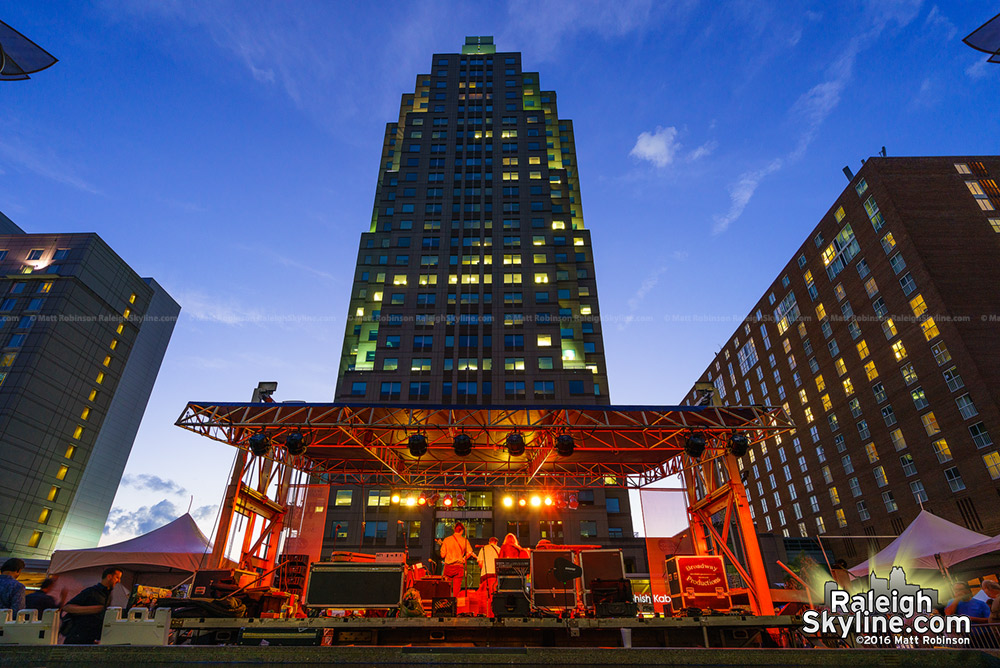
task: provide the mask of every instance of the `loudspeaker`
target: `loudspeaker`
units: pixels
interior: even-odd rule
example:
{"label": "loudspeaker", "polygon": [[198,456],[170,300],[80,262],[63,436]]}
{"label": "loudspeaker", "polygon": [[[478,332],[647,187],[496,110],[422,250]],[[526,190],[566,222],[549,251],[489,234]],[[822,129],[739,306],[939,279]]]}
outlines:
{"label": "loudspeaker", "polygon": [[431,617],[455,617],[457,612],[457,601],[455,597],[442,597],[432,599]]}
{"label": "loudspeaker", "polygon": [[399,607],[405,582],[405,566],[398,564],[358,564],[346,562],[326,562],[311,564],[306,595],[306,607],[358,608],[392,608]]}
{"label": "loudspeaker", "polygon": [[535,550],[530,555],[531,565],[532,602],[535,607],[552,607],[575,608],[577,603],[576,584],[577,580],[572,580],[567,583],[563,583],[557,579],[555,561],[561,558],[575,563],[573,551],[568,550]]}
{"label": "loudspeaker", "polygon": [[493,595],[492,602],[492,609],[494,617],[526,617],[530,616],[530,607],[529,602],[523,592],[502,592],[498,591]]}
{"label": "loudspeaker", "polygon": [[625,578],[625,572],[621,549],[604,549],[602,550],[585,550],[580,553],[581,564],[583,571],[584,597],[586,606],[591,609],[595,603],[592,592],[593,580],[617,581]]}

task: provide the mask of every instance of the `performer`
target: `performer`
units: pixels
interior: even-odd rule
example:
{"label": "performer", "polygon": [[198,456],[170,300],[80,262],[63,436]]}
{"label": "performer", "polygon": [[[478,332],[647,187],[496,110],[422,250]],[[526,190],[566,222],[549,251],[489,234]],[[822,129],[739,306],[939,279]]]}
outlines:
{"label": "performer", "polygon": [[470,543],[465,537],[464,525],[460,522],[456,522],[453,534],[442,541],[440,552],[444,565],[443,576],[452,581],[453,596],[457,598],[462,587],[465,573],[465,560],[475,556]]}
{"label": "performer", "polygon": [[504,541],[500,549],[499,558],[520,558],[525,559],[530,557],[528,551],[520,546],[516,537],[513,533],[508,533],[505,537]]}
{"label": "performer", "polygon": [[480,569],[480,581],[479,594],[480,604],[488,616],[492,618],[492,597],[497,588],[497,576],[495,559],[500,555],[497,537],[490,537],[489,542],[481,548],[477,556]]}

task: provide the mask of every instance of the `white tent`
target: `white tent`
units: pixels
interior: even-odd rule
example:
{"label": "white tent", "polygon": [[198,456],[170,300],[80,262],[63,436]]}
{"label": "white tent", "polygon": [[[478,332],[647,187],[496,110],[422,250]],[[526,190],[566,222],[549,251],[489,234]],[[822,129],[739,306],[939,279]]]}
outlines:
{"label": "white tent", "polygon": [[935,555],[977,544],[989,540],[988,536],[974,532],[937,516],[925,510],[921,510],[919,514],[899,536],[871,559],[865,561],[848,570],[854,577],[866,577],[872,569],[881,577],[887,577],[892,566],[897,565],[912,568],[937,569],[938,565]]}
{"label": "white tent", "polygon": [[98,582],[102,570],[109,566],[122,567],[123,579],[112,595],[112,605],[125,605],[133,584],[167,587],[172,587],[181,583],[208,561],[211,550],[210,542],[199,529],[190,514],[185,514],[172,522],[141,536],[115,544],[88,549],[60,550],[53,554],[49,568],[50,574],[59,576],[56,598],[64,595],[67,600],[84,588]]}
{"label": "white tent", "polygon": [[[978,543],[940,553],[940,558],[943,564],[947,567],[951,567],[974,558],[995,553],[1000,552],[1000,535],[999,535]],[[994,559],[991,561],[1000,562],[1000,557],[993,555]]]}

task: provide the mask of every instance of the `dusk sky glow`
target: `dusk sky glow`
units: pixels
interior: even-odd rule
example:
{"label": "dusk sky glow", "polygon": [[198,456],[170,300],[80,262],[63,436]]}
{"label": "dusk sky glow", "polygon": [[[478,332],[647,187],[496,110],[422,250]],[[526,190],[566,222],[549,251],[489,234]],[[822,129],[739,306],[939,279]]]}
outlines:
{"label": "dusk sky glow", "polygon": [[998,11],[991,3],[884,0],[836,2],[632,2],[384,3],[177,1],[154,2],[50,2],[7,5],[0,17],[60,60],[24,82],[0,83],[0,210],[28,232],[96,232],[142,276],[153,276],[183,308],[115,502],[104,542],[121,540],[167,522],[191,507],[204,532],[211,533],[234,450],[173,425],[188,401],[247,401],[259,380],[278,381],[277,400],[332,401],[359,238],[369,227],[385,124],[397,119],[400,99],[431,66],[433,53],[458,53],[466,35],[494,35],[498,51],[522,51],[524,70],[540,72],[541,89],[557,91],[559,115],[574,121],[584,220],[592,235],[612,404],[676,405],[847,184],[841,171],[886,147],[889,156],[996,154],[1000,133],[996,110],[1000,69],[960,40]]}

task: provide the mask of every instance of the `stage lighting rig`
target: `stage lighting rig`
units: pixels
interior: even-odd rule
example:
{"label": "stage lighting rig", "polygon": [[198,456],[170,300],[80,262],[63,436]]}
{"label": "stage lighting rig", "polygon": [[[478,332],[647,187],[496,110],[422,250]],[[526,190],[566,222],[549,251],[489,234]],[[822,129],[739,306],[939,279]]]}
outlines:
{"label": "stage lighting rig", "polygon": [[408,440],[408,448],[411,455],[416,458],[422,457],[428,451],[428,442],[426,436],[419,433],[411,435]]}
{"label": "stage lighting rig", "polygon": [[690,457],[694,459],[700,459],[706,448],[706,440],[703,433],[699,432],[692,432],[687,438],[684,447],[684,452]]}
{"label": "stage lighting rig", "polygon": [[730,454],[736,457],[741,457],[747,454],[750,446],[749,439],[745,433],[739,432],[734,432],[731,436],[728,442],[728,450]]}
{"label": "stage lighting rig", "polygon": [[560,434],[557,438],[555,448],[558,455],[564,457],[572,455],[575,448],[575,444],[573,436],[570,434]]}
{"label": "stage lighting rig", "polygon": [[453,438],[453,450],[456,455],[462,457],[468,456],[471,452],[473,447],[472,440],[466,433],[460,433]]}
{"label": "stage lighting rig", "polygon": [[304,454],[308,446],[305,435],[300,431],[290,432],[286,437],[285,444],[286,451],[291,455],[296,456]]}
{"label": "stage lighting rig", "polygon": [[512,432],[507,435],[506,440],[506,446],[509,456],[520,456],[524,454],[526,446],[524,436],[518,432]]}
{"label": "stage lighting rig", "polygon": [[266,433],[262,432],[259,432],[252,435],[247,442],[248,446],[254,455],[261,457],[265,456],[269,453],[271,445],[270,439]]}

